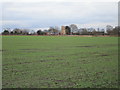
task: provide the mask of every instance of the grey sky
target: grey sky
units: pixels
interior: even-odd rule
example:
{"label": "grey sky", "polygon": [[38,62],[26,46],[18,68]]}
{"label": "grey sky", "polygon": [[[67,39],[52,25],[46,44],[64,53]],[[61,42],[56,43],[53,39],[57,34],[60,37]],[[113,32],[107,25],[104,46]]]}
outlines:
{"label": "grey sky", "polygon": [[3,25],[3,28],[25,28],[34,29],[43,28],[47,28],[51,26],[59,26],[64,25],[77,24],[79,28],[86,27],[90,27],[97,28],[95,27],[105,28],[105,26],[109,24],[109,25],[116,26],[118,22],[118,3],[116,2],[51,2],[47,1],[49,2],[37,2],[39,3],[33,2],[35,3],[27,2],[29,3],[21,2],[7,2],[2,4]]}

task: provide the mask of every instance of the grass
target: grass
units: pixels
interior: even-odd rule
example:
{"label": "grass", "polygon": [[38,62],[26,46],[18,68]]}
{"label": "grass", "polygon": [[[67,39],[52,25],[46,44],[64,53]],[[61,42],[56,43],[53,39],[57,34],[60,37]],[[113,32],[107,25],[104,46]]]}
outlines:
{"label": "grass", "polygon": [[2,78],[3,80],[2,84],[3,88],[89,88],[87,87],[94,88],[117,88],[118,86],[118,37],[77,37],[59,36],[61,37],[53,36],[3,36],[3,41],[2,46],[3,44],[2,52],[3,50],[2,59],[3,57],[2,64],[3,74]]}

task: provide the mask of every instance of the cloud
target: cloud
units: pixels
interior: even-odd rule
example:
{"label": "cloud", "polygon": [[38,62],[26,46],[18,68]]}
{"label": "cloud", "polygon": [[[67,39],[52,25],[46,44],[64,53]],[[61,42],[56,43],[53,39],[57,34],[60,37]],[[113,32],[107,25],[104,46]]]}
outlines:
{"label": "cloud", "polygon": [[6,20],[4,21],[2,21],[2,27],[5,28],[14,28],[12,27],[17,28],[19,27],[20,28],[28,28],[29,26],[29,24],[27,22],[23,21],[22,22],[20,21],[8,20],[9,21]]}
{"label": "cloud", "polygon": [[[83,2],[83,0],[5,0],[2,2]],[[120,0],[84,0],[84,2],[118,2]],[[2,0],[0,0],[0,1],[1,1]]]}
{"label": "cloud", "polygon": [[92,25],[93,25],[94,28],[97,22],[99,27],[103,26],[107,24],[117,25],[117,21],[118,19],[117,14],[118,16],[117,9],[117,3],[115,2],[107,2],[109,3],[103,2],[66,2],[62,1],[64,2],[48,2],[30,3],[19,3],[13,2],[3,3],[3,27],[8,27],[13,28],[17,27],[24,28],[42,28],[46,27],[55,26],[68,25],[73,23],[76,24],[80,25],[81,27],[85,25],[87,26]]}
{"label": "cloud", "polygon": [[103,28],[105,29],[107,25],[112,25],[113,27],[116,26],[117,23],[115,22],[105,22],[99,23],[101,22],[94,22],[96,23],[83,24],[75,24],[80,28],[85,28],[86,27],[93,28],[93,27],[97,29],[98,28],[104,29]]}

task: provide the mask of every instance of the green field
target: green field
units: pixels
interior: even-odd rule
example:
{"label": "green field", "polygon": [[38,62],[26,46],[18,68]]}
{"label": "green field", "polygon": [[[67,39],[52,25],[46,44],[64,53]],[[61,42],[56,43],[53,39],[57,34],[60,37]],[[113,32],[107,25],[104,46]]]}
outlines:
{"label": "green field", "polygon": [[2,37],[3,43],[2,42],[3,47],[1,51],[3,52],[2,57],[2,84],[3,88],[89,88],[87,87],[94,88],[117,88],[118,86],[117,81],[118,83],[118,37],[89,37],[67,36],[16,36],[4,36]]}

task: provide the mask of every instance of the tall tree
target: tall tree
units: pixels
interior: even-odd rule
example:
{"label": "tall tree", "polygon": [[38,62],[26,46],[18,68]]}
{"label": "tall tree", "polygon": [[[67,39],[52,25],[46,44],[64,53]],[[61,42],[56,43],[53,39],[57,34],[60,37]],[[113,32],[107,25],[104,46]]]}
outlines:
{"label": "tall tree", "polygon": [[65,29],[67,35],[70,35],[71,34],[71,30],[69,26],[67,26],[65,27],[66,31]]}
{"label": "tall tree", "polygon": [[8,30],[5,30],[1,33],[4,35],[9,35],[10,34]]}
{"label": "tall tree", "polygon": [[37,32],[38,35],[41,35],[42,33],[41,29],[40,31],[39,29]]}

